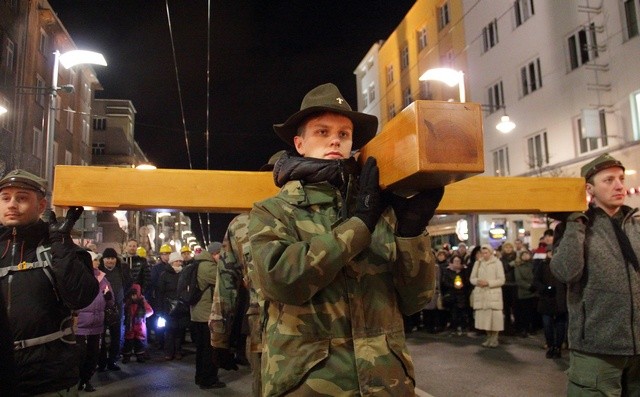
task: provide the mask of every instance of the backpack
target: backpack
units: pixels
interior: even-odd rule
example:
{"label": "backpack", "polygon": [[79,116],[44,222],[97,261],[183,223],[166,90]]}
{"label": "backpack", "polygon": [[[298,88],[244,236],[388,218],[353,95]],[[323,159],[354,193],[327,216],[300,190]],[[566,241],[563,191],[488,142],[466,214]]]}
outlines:
{"label": "backpack", "polygon": [[181,301],[187,305],[192,306],[199,302],[204,292],[212,286],[210,283],[203,291],[198,287],[197,276],[200,261],[195,261],[183,268],[179,275],[176,293],[176,297]]}

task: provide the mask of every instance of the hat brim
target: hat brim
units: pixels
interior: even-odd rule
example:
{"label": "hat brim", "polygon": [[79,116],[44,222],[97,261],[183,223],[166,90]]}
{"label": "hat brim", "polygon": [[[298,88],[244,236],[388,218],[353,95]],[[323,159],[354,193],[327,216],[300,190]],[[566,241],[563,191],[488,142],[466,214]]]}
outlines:
{"label": "hat brim", "polygon": [[378,124],[378,120],[376,116],[354,111],[350,111],[326,106],[312,106],[299,111],[291,116],[283,124],[274,124],[273,128],[276,134],[286,143],[291,146],[294,146],[293,138],[297,135],[297,131],[299,126],[305,119],[314,114],[326,112],[336,113],[344,116],[348,118],[352,121],[354,129],[353,138],[353,149],[360,149],[376,135]]}
{"label": "hat brim", "polygon": [[35,191],[42,194],[42,195],[46,195],[46,190],[39,185],[35,183],[28,182],[21,180],[13,179],[15,180],[10,180],[2,184],[0,188],[1,189],[8,187],[12,187],[21,188],[29,190]]}

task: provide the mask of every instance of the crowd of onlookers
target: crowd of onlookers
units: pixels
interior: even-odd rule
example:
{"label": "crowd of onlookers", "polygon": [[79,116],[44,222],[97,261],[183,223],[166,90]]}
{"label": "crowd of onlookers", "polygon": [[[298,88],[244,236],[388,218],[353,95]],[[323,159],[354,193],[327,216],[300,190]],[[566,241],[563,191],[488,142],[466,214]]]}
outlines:
{"label": "crowd of onlookers", "polygon": [[[489,245],[469,247],[463,242],[453,249],[447,243],[434,252],[436,259],[436,286],[434,296],[425,309],[411,316],[405,316],[405,329],[407,333],[419,330],[435,333],[447,331],[451,336],[461,336],[469,332],[487,334],[488,338],[483,345],[487,347],[498,347],[498,332],[502,330],[504,335],[525,337],[544,331],[547,349],[546,358],[559,358],[566,334],[567,316],[565,286],[557,281],[551,273],[549,265],[552,257],[553,230],[547,229],[537,247],[530,247],[519,238],[511,242],[506,241],[495,248]],[[482,290],[486,291],[486,298],[482,297]],[[481,285],[484,281],[488,282],[486,286]]]}

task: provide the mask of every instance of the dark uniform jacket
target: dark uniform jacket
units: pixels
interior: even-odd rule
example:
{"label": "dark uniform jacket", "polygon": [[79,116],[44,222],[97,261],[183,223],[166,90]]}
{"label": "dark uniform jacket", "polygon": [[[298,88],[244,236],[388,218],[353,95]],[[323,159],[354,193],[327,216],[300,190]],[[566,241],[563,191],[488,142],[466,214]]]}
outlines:
{"label": "dark uniform jacket", "polygon": [[[0,270],[15,266],[29,267],[29,263],[37,263],[36,250],[38,246],[51,247],[51,267],[8,271],[0,280],[0,292],[6,304],[9,321],[12,327],[14,341],[24,341],[56,333],[71,326],[71,310],[82,308],[90,304],[98,293],[98,283],[93,274],[90,256],[86,251],[72,243],[49,242],[48,229],[47,224],[40,220],[34,224],[24,227],[8,227],[0,226]],[[74,336],[70,334],[63,337],[67,344],[60,339],[15,350],[16,371],[19,393],[26,395],[31,395],[60,390],[76,386],[78,379],[78,354]]]}

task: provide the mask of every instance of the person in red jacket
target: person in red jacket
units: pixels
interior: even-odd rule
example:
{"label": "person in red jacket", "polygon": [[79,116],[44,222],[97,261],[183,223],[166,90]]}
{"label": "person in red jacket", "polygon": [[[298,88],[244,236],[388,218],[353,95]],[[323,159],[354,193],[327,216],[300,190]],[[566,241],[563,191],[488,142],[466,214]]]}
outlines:
{"label": "person in red jacket", "polygon": [[141,293],[141,285],[134,283],[126,296],[125,305],[125,339],[122,353],[123,355],[122,364],[130,362],[131,356],[135,353],[137,362],[142,363],[145,361],[144,356],[147,344],[147,339],[146,318],[150,317],[154,312],[152,308]]}

